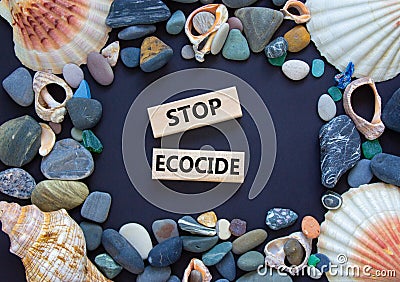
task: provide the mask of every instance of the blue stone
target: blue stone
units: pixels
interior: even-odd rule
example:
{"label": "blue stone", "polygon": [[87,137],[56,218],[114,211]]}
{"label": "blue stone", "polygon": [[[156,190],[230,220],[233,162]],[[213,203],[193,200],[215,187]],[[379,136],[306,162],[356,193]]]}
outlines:
{"label": "blue stone", "polygon": [[121,59],[124,65],[129,68],[133,68],[139,66],[140,62],[140,48],[131,47],[127,47],[127,48],[122,49],[120,53]]}
{"label": "blue stone", "polygon": [[102,244],[107,253],[119,264],[125,269],[134,274],[138,274],[144,272],[144,263],[140,255],[134,247],[121,235],[116,231],[112,229],[107,229],[103,232],[102,239]]}
{"label": "blue stone", "polygon": [[67,101],[66,106],[68,113],[75,128],[82,130],[93,128],[100,121],[102,114],[102,104],[98,101],[94,99],[80,98],[73,98]]}
{"label": "blue stone", "polygon": [[240,30],[236,29],[232,29],[229,33],[228,37],[223,48],[222,54],[224,58],[225,58],[229,60],[234,60],[239,61],[246,60],[250,57],[250,52],[248,44],[246,39],[242,34]]}
{"label": "blue stone", "polygon": [[265,54],[267,57],[272,59],[280,57],[286,54],[287,52],[288,47],[288,43],[284,37],[278,37],[270,43],[265,47]]}
{"label": "blue stone", "polygon": [[155,246],[150,252],[148,257],[148,261],[152,266],[157,267],[165,267],[175,263],[180,259],[182,252],[182,239],[179,237],[173,237]]}
{"label": "blue stone", "polygon": [[75,98],[85,98],[90,99],[91,97],[91,93],[90,88],[86,80],[82,80],[78,88],[75,92],[73,96]]}
{"label": "blue stone", "polygon": [[110,194],[103,192],[95,191],[89,194],[86,199],[81,209],[81,215],[82,217],[98,223],[103,223],[107,219],[109,212],[111,204],[112,199]]}
{"label": "blue stone", "polygon": [[331,263],[329,258],[326,255],[318,253],[314,255],[320,259],[320,262],[317,263],[316,268],[322,272],[325,273],[329,271]]}
{"label": "blue stone", "polygon": [[13,72],[7,77],[3,80],[2,84],[4,89],[15,102],[19,105],[25,107],[29,106],[33,103],[34,95],[32,84],[32,77],[28,70],[24,67],[20,67]]}
{"label": "blue stone", "polygon": [[280,7],[284,6],[284,4],[288,1],[286,0],[272,0],[273,4],[276,6]]}
{"label": "blue stone", "polygon": [[155,32],[156,30],[156,26],[154,25],[133,25],[135,26],[130,26],[125,28],[118,33],[118,38],[122,40],[132,40],[141,38],[151,34]]}
{"label": "blue stone", "polygon": [[230,242],[224,242],[215,246],[207,252],[203,254],[202,259],[203,263],[208,266],[210,266],[214,265],[218,263],[223,259],[226,254],[232,250],[232,243]]}
{"label": "blue stone", "polygon": [[209,250],[210,249],[217,244],[218,240],[218,236],[209,237],[191,236],[182,236],[181,238],[183,241],[183,247],[185,251],[187,251],[195,253],[202,253]]}
{"label": "blue stone", "polygon": [[80,226],[84,234],[87,250],[92,251],[96,249],[100,246],[103,230],[101,226],[97,224],[88,222],[82,222],[81,221]]}
{"label": "blue stone", "polygon": [[175,12],[168,21],[166,25],[166,32],[172,35],[176,35],[180,33],[183,29],[185,25],[186,19],[185,15],[184,14],[181,10],[179,10]]}
{"label": "blue stone", "polygon": [[325,65],[324,61],[323,61],[319,59],[314,59],[312,63],[312,75],[317,78],[321,77],[324,73],[325,69]]}
{"label": "blue stone", "polygon": [[347,66],[345,71],[341,73],[336,75],[334,78],[338,85],[336,86],[340,89],[344,89],[348,86],[347,85],[351,83],[351,78],[353,74],[354,70],[354,64],[351,62],[349,62],[348,66]]}
{"label": "blue stone", "polygon": [[347,181],[350,186],[351,187],[356,188],[360,186],[361,185],[367,184],[372,180],[373,176],[373,174],[370,165],[371,165],[371,161],[366,159],[360,159],[356,164],[351,170],[349,173]]}
{"label": "blue stone", "polygon": [[290,226],[293,225],[296,220],[297,220],[298,216],[295,212],[289,209],[281,208],[273,208],[268,211],[266,218],[266,225],[273,230],[277,230],[285,228]]}
{"label": "blue stone", "polygon": [[236,266],[234,257],[232,253],[233,252],[228,252],[219,263],[216,264],[217,271],[221,274],[221,276],[229,280],[229,281],[233,281],[235,279],[236,275]]}
{"label": "blue stone", "polygon": [[229,280],[227,279],[220,279],[216,280],[216,282],[229,282]]}
{"label": "blue stone", "polygon": [[400,187],[400,157],[384,153],[380,153],[375,156],[371,161],[371,168],[374,175],[381,180],[387,183],[395,185]]}
{"label": "blue stone", "polygon": [[397,132],[400,132],[400,88],[394,92],[394,93],[390,99],[385,106],[382,113],[382,120],[386,127]]}
{"label": "blue stone", "polygon": [[107,278],[112,279],[118,275],[122,270],[123,268],[115,262],[112,258],[112,257],[105,253],[104,253],[95,257],[95,263],[99,269]]}
{"label": "blue stone", "polygon": [[181,282],[181,279],[178,277],[174,275],[170,276],[170,278],[166,281],[169,282]]}
{"label": "blue stone", "polygon": [[144,271],[143,273],[139,274],[136,281],[139,282],[147,282],[151,281],[156,282],[160,282],[167,281],[169,278],[171,274],[171,268],[169,267],[159,267],[147,266]]}

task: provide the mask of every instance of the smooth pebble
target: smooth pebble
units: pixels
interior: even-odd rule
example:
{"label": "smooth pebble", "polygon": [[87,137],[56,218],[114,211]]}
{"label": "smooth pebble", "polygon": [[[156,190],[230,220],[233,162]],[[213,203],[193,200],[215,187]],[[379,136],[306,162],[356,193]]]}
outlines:
{"label": "smooth pebble", "polygon": [[98,255],[97,255],[94,260],[95,263],[99,269],[107,278],[112,279],[116,277],[122,270],[123,268],[112,259],[112,257],[105,253],[102,254]]}
{"label": "smooth pebble", "polygon": [[243,29],[243,25],[240,19],[236,17],[230,17],[227,22],[229,26],[229,30],[236,29],[240,30],[242,33]]}
{"label": "smooth pebble", "polygon": [[317,78],[321,77],[324,73],[325,69],[325,65],[324,61],[323,61],[319,59],[314,59],[312,63],[312,69],[311,71],[313,76]]}
{"label": "smooth pebble", "polygon": [[238,268],[244,271],[248,272],[252,271],[257,270],[260,265],[264,265],[264,256],[260,252],[254,251],[250,251],[238,257],[237,264]]}
{"label": "smooth pebble", "polygon": [[233,252],[228,252],[223,258],[222,260],[215,265],[217,270],[220,274],[223,277],[229,280],[229,281],[233,281],[235,279],[236,275],[236,265],[234,257],[232,253]]}
{"label": "smooth pebble", "polygon": [[171,47],[170,47],[155,36],[151,36],[144,39],[141,46],[140,59],[140,68],[145,72],[152,72],[157,70],[161,68],[168,63],[171,59],[173,55],[173,51]]}
{"label": "smooth pebble", "polygon": [[224,219],[221,219],[217,221],[216,229],[218,237],[222,240],[228,240],[231,236],[232,235],[230,229],[230,223],[228,220]]}
{"label": "smooth pebble", "polygon": [[185,15],[184,14],[181,10],[177,10],[177,11],[173,13],[169,20],[167,21],[166,28],[167,33],[171,34],[172,35],[176,35],[180,33],[183,29],[185,25],[186,19]]}
{"label": "smooth pebble", "polygon": [[102,236],[103,230],[101,226],[97,224],[89,222],[82,222],[81,221],[80,226],[84,234],[87,250],[92,251],[96,249],[100,246],[101,242],[101,238]]}
{"label": "smooth pebble", "polygon": [[290,79],[296,81],[304,79],[308,74],[310,70],[310,69],[309,65],[305,62],[300,60],[287,60],[282,66],[282,70],[285,75]]}
{"label": "smooth pebble", "polygon": [[235,29],[231,29],[233,30],[230,30],[222,51],[222,53],[223,57],[229,60],[241,61],[246,60],[250,57],[250,50],[246,39],[239,30]]}
{"label": "smooth pebble", "polygon": [[215,246],[211,249],[202,255],[202,259],[203,263],[207,266],[211,266],[216,264],[222,260],[226,254],[232,250],[232,243],[230,242],[224,242]]}
{"label": "smooth pebble", "polygon": [[165,267],[171,265],[175,263],[180,259],[182,252],[182,248],[183,246],[181,237],[173,237],[153,247],[149,254],[148,258],[148,262],[153,266],[158,267]]}
{"label": "smooth pebble", "polygon": [[151,34],[155,32],[156,30],[156,26],[154,25],[133,25],[135,26],[130,26],[123,29],[118,33],[118,38],[122,40],[132,40],[141,38]]}
{"label": "smooth pebble", "polygon": [[294,239],[288,239],[284,245],[284,252],[286,256],[286,258],[290,265],[298,266],[299,265],[303,262],[304,254],[305,256],[305,251],[303,247],[298,240]]}
{"label": "smooth pebble", "polygon": [[247,227],[247,222],[243,220],[239,219],[233,219],[230,224],[229,229],[232,235],[237,237],[241,236],[246,233]]}
{"label": "smooth pebble", "polygon": [[229,33],[229,24],[227,23],[223,23],[217,32],[211,45],[211,54],[216,55],[220,53],[225,43]]}
{"label": "smooth pebble", "polygon": [[68,100],[66,104],[67,109],[72,122],[74,126],[78,129],[83,130],[92,128],[97,125],[100,120],[102,116],[102,104],[98,101],[94,99],[78,98],[73,98]]}
{"label": "smooth pebble", "polygon": [[[124,225],[120,228],[119,232],[138,252],[144,260],[148,257],[150,251],[153,247],[151,239],[149,234],[145,228],[141,225],[137,223],[129,223]],[[167,277],[171,276],[169,274]]]}
{"label": "smooth pebble", "polygon": [[2,85],[4,89],[7,93],[14,101],[16,103],[21,106],[26,107],[30,106],[33,102],[34,98],[34,94],[32,85],[33,81],[32,77],[30,73],[27,69],[23,67],[19,67],[8,76],[2,81]]}
{"label": "smooth pebble", "polygon": [[107,193],[103,192],[96,191],[89,194],[84,203],[81,209],[81,215],[82,217],[93,221],[99,223],[105,222],[108,216],[111,204],[111,195]]}
{"label": "smooth pebble", "polygon": [[302,223],[301,225],[303,234],[308,238],[311,239],[317,239],[320,234],[320,225],[319,223],[314,217],[310,216],[306,216],[302,219]]}
{"label": "smooth pebble", "polygon": [[80,84],[84,78],[84,74],[81,68],[75,64],[71,63],[64,65],[63,70],[64,71],[62,71],[64,79],[72,88],[77,88]]}
{"label": "smooth pebble", "polygon": [[130,68],[134,68],[140,65],[140,48],[132,47],[128,47],[121,50],[121,60],[126,67]]}
{"label": "smooth pebble", "polygon": [[376,155],[383,152],[383,151],[378,139],[374,139],[376,140],[368,140],[362,143],[362,151],[365,158],[370,160]]}
{"label": "smooth pebble", "polygon": [[101,142],[97,136],[90,130],[84,130],[82,134],[82,138],[83,140],[82,145],[88,150],[93,153],[101,153],[103,150],[103,146]]}
{"label": "smooth pebble", "polygon": [[266,240],[268,235],[266,231],[262,229],[255,229],[244,234],[238,238],[233,241],[232,246],[233,244],[232,251],[233,253],[239,255],[244,253],[256,247],[261,244]]}
{"label": "smooth pebble", "polygon": [[371,168],[371,161],[367,159],[360,159],[356,164],[350,171],[348,175],[347,181],[350,187],[355,188],[356,188],[362,185],[370,183],[373,177],[373,174]]}
{"label": "smooth pebble", "polygon": [[49,125],[50,127],[56,135],[60,134],[62,130],[62,125],[58,123],[50,122],[49,121]]}
{"label": "smooth pebble", "polygon": [[197,221],[204,226],[212,228],[216,227],[217,220],[217,216],[216,216],[215,212],[211,211],[202,214],[198,216]]}
{"label": "smooth pebble", "polygon": [[400,186],[400,173],[399,175],[400,167],[400,157],[393,155],[384,153],[380,153],[375,156],[371,161],[371,168],[374,175],[381,180],[387,183],[392,184],[396,186]]}
{"label": "smooth pebble", "polygon": [[178,228],[176,223],[174,220],[170,219],[160,219],[162,220],[157,220],[153,222],[152,226],[152,230],[155,237],[158,243],[160,243],[170,238],[179,236]]}
{"label": "smooth pebble", "polygon": [[143,273],[139,274],[137,278],[136,282],[164,282],[168,280],[171,274],[171,268],[169,267],[159,267],[161,268],[150,266],[146,266]]}
{"label": "smooth pebble", "polygon": [[181,55],[183,59],[190,60],[194,58],[195,56],[195,55],[192,45],[184,45],[181,50]]}
{"label": "smooth pebble", "polygon": [[78,142],[82,142],[83,141],[82,132],[83,134],[82,130],[78,129],[74,127],[71,130],[71,137]]}
{"label": "smooth pebble", "polygon": [[89,70],[90,73],[95,81],[101,85],[106,86],[111,85],[114,79],[114,74],[112,69],[106,58],[104,57],[100,54],[95,52],[91,52],[88,56],[87,61],[87,66]]}
{"label": "smooth pebble", "polygon": [[201,253],[205,252],[209,250],[217,244],[218,240],[218,236],[209,237],[191,236],[182,236],[181,238],[183,242],[183,249],[190,252],[197,253]]}
{"label": "smooth pebble", "polygon": [[327,95],[328,94],[325,94],[321,95],[318,101],[318,114],[322,120],[326,121],[330,121],[331,119],[335,117],[337,110],[336,105],[331,96]]}
{"label": "smooth pebble", "polygon": [[284,37],[288,43],[288,51],[291,52],[299,52],[305,48],[309,45],[311,39],[310,35],[307,30],[303,25],[298,25],[293,28],[287,32],[285,33]]}

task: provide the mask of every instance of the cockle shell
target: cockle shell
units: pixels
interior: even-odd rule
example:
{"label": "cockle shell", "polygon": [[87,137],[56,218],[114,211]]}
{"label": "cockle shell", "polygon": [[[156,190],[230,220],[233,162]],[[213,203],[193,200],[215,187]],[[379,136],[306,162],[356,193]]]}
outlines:
{"label": "cockle shell", "polygon": [[87,55],[91,52],[99,52],[108,40],[108,34],[111,29],[106,26],[105,22],[112,0],[32,0],[2,0],[0,3],[0,15],[8,21],[13,28],[13,39],[16,47],[14,47],[16,55],[24,65],[33,70],[50,72],[58,74],[62,72],[63,66],[70,62],[79,65],[86,63]]}
{"label": "cockle shell", "polygon": [[[64,80],[50,73],[41,72],[37,72],[34,77],[33,84],[33,88],[35,95],[35,109],[38,116],[42,119],[46,121],[50,121],[56,123],[61,123],[64,119],[66,112],[66,102],[73,97],[73,93],[71,89]],[[48,91],[46,86],[50,84],[56,84],[62,87],[65,91],[66,97],[62,103],[56,102]]]}
{"label": "cockle shell", "polygon": [[102,282],[111,281],[104,277],[86,256],[86,244],[82,230],[64,209],[54,212],[42,212],[36,206],[32,205],[22,207],[15,203],[0,202],[0,220],[2,223],[2,230],[9,236],[11,244],[10,252],[21,258],[26,271],[26,278],[28,282],[53,282],[57,281],[84,282],[91,281]]}
{"label": "cockle shell", "polygon": [[[372,140],[376,139],[382,135],[385,129],[385,127],[381,119],[381,98],[378,93],[376,86],[372,78],[367,77],[356,80],[350,83],[346,88],[343,95],[343,105],[346,113],[353,121],[358,130],[364,135],[367,139]],[[355,90],[359,87],[364,85],[369,85],[373,91],[374,95],[375,104],[374,105],[374,115],[371,122],[369,122],[363,118],[356,114],[352,107],[351,102],[351,97]]]}
{"label": "cockle shell", "polygon": [[[399,281],[400,265],[400,188],[389,184],[375,183],[360,186],[359,188],[353,188],[343,194],[343,204],[340,209],[328,212],[325,216],[325,220],[321,225],[321,233],[318,240],[318,252],[326,255],[336,267],[327,274],[328,280],[341,282],[350,281]],[[382,277],[376,276],[382,270],[387,271],[391,270],[396,271],[397,277]],[[360,274],[357,278],[351,270],[358,269]]]}
{"label": "cockle shell", "polygon": [[308,22],[307,27],[313,41],[320,52],[327,60],[331,64],[341,71],[345,70],[347,65],[350,61],[354,63],[355,67],[354,76],[358,78],[368,76],[373,78],[376,82],[388,80],[400,74],[400,0],[377,0],[373,1],[357,0],[340,1],[324,0],[307,0],[306,6],[310,9],[312,19]]}
{"label": "cockle shell", "polygon": [[[309,9],[306,6],[303,2],[296,0],[288,0],[284,6],[280,11],[284,14],[284,19],[289,19],[294,21],[298,24],[305,23],[309,21],[311,17]],[[298,15],[294,14],[290,12],[290,9],[294,9],[300,14]]]}
{"label": "cockle shell", "polygon": [[50,127],[49,125],[43,123],[39,123],[42,129],[41,136],[41,145],[39,149],[39,153],[41,156],[45,156],[49,154],[53,148],[56,140],[56,137],[54,132]]}
{"label": "cockle shell", "polygon": [[200,272],[202,275],[202,282],[210,282],[212,279],[212,277],[208,269],[201,260],[194,258],[190,261],[190,262],[188,266],[185,270],[182,282],[189,282],[189,277],[192,270],[196,270]]}
{"label": "cockle shell", "polygon": [[[284,237],[278,238],[269,242],[265,247],[264,251],[266,255],[265,262],[267,266],[278,269],[280,271],[284,271],[288,272],[293,275],[298,273],[306,266],[308,262],[308,258],[310,257],[312,248],[312,240],[307,238],[302,232],[295,232],[288,236]],[[290,239],[294,239],[298,240],[303,247],[305,251],[305,258],[301,264],[297,266],[286,266],[285,261],[284,244]]]}

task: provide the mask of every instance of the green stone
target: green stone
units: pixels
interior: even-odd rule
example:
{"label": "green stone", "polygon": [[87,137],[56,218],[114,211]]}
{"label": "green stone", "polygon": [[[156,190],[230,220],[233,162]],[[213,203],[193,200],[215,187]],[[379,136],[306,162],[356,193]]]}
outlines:
{"label": "green stone", "polygon": [[269,63],[274,66],[278,66],[281,67],[284,63],[287,55],[285,52],[285,54],[279,57],[275,58],[268,58]]}
{"label": "green stone", "polygon": [[123,268],[112,259],[112,257],[105,253],[99,255],[95,257],[95,263],[100,270],[107,278],[112,279],[118,275],[122,270]]}
{"label": "green stone", "polygon": [[334,86],[333,86],[328,89],[328,93],[332,98],[335,102],[337,102],[341,100],[343,95],[342,94],[341,90],[338,87]]}
{"label": "green stone", "polygon": [[246,60],[249,58],[250,54],[250,50],[246,39],[242,34],[240,30],[236,29],[232,29],[229,33],[228,37],[223,48],[222,54],[224,58],[228,59],[229,60],[241,61]]}
{"label": "green stone", "polygon": [[317,256],[313,255],[310,255],[309,259],[308,260],[308,264],[309,266],[313,266],[316,267],[316,266],[320,261],[320,260]]}
{"label": "green stone", "polygon": [[371,159],[376,155],[380,153],[382,153],[382,148],[380,144],[378,139],[377,139],[370,141],[371,140],[364,141],[366,142],[362,143],[362,150],[365,157],[365,158],[370,159]]}
{"label": "green stone", "polygon": [[82,145],[88,150],[91,152],[97,153],[101,153],[103,150],[103,146],[101,142],[95,135],[91,130],[84,130],[82,134],[83,141]]}
{"label": "green stone", "polygon": [[317,78],[321,77],[324,73],[325,67],[325,62],[319,59],[314,59],[312,63],[312,75]]}

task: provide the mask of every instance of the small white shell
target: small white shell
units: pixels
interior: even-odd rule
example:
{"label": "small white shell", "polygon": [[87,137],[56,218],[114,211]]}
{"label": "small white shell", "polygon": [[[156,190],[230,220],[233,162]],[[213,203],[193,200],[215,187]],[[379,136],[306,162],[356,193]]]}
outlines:
{"label": "small white shell", "polygon": [[55,134],[49,125],[43,123],[39,123],[42,129],[41,138],[41,145],[39,149],[39,153],[41,156],[45,156],[49,154],[53,148],[56,141],[56,137]]}

